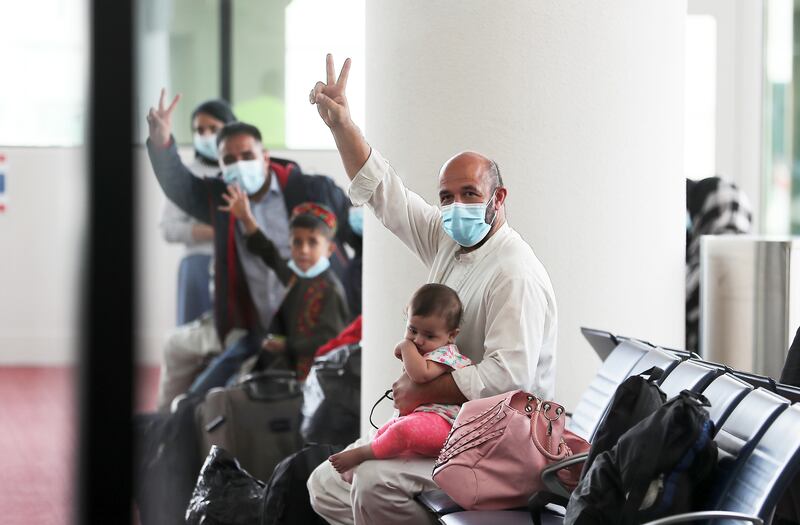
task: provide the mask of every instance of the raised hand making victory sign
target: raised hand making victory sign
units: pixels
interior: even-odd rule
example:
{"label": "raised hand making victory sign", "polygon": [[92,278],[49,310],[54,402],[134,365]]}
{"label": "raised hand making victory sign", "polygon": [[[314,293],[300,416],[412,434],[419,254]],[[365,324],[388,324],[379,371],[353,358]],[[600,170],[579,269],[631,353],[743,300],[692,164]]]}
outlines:
{"label": "raised hand making victory sign", "polygon": [[182,95],[178,93],[167,108],[164,107],[166,94],[166,90],[162,88],[159,101],[158,110],[151,107],[146,117],[149,127],[149,132],[150,140],[155,144],[163,146],[169,142],[171,133],[172,123],[172,114]]}
{"label": "raised hand making victory sign", "polygon": [[371,149],[358,128],[353,122],[351,118],[345,92],[352,60],[346,59],[336,81],[333,56],[329,53],[326,57],[326,84],[320,81],[316,83],[309,96],[310,104],[316,104],[321,118],[330,129],[333,135],[347,174],[349,178],[353,179],[359,170],[365,163],[369,157]]}
{"label": "raised hand making victory sign", "polygon": [[310,93],[310,102],[317,105],[319,114],[328,127],[333,127],[351,122],[348,104],[345,93],[348,78],[351,64],[351,60],[347,57],[340,72],[338,79],[334,80],[335,71],[333,57],[329,53],[326,58],[326,83],[318,81]]}

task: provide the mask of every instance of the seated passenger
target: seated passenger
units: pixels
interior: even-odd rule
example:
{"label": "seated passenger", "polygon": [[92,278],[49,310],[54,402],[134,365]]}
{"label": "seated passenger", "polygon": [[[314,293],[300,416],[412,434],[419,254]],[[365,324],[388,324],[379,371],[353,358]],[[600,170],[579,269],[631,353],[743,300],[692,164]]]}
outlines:
{"label": "seated passenger", "polygon": [[[283,259],[277,247],[262,232],[252,213],[247,196],[238,186],[231,185],[223,197],[227,204],[219,208],[230,213],[243,224],[247,249],[272,269],[288,291],[275,316],[271,336],[263,340],[262,346],[271,356],[268,362],[282,357],[302,380],[307,375],[317,349],[327,341],[335,336],[346,326],[349,315],[343,287],[330,268],[329,258],[333,252],[333,240],[337,226],[336,215],[329,209],[317,203],[303,203],[294,208],[289,226],[291,259]],[[211,388],[225,383],[236,372],[247,357],[234,346],[213,361],[206,371],[201,374],[190,389],[190,394],[202,394]]]}
{"label": "seated passenger", "polygon": [[[438,177],[439,206],[432,205],[408,188],[388,162],[364,138],[350,116],[345,90],[350,66],[347,59],[337,81],[331,55],[327,56],[327,83],[318,82],[310,94],[310,103],[315,104],[324,123],[330,128],[351,183],[349,194],[354,205],[365,204],[429,269],[428,281],[448,285],[456,291],[464,307],[463,327],[457,338],[460,352],[475,363],[421,384],[413,382],[406,372],[392,385],[394,404],[402,416],[411,413],[416,407],[428,403],[459,403],[520,388],[545,398],[552,398],[554,393],[557,320],[555,297],[548,274],[528,244],[507,224],[504,204],[508,194],[496,163],[480,153],[464,152],[456,155],[443,164]],[[330,462],[323,462],[307,481],[311,503],[316,512],[333,524],[393,523],[402,524],[436,523],[434,517],[413,499],[421,491],[437,488],[432,479],[433,458],[410,457],[365,462],[354,468],[352,484],[342,480]],[[370,442],[366,435],[347,448],[355,448]]]}
{"label": "seated passenger", "polygon": [[[404,339],[397,344],[394,352],[396,357],[402,360],[405,373],[417,384],[427,383],[442,375],[472,364],[471,360],[459,353],[454,341],[459,332],[462,313],[462,305],[455,291],[445,285],[427,284],[416,291],[407,308],[408,319]],[[367,460],[392,458],[412,454],[429,457],[437,457],[451,429],[460,408],[459,404],[427,403],[416,408],[410,414],[393,418],[380,428],[371,442],[333,455],[328,459],[346,482],[352,482],[352,469]]]}

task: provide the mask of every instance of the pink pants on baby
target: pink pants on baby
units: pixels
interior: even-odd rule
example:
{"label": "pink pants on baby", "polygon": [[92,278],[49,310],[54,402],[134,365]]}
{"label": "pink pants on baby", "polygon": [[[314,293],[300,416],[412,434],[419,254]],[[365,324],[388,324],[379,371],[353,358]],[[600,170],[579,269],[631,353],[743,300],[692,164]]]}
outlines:
{"label": "pink pants on baby", "polygon": [[413,412],[405,416],[394,418],[381,427],[370,445],[376,458],[381,459],[396,457],[409,452],[417,455],[429,457],[437,457],[451,429],[451,425],[443,417],[431,412]]}

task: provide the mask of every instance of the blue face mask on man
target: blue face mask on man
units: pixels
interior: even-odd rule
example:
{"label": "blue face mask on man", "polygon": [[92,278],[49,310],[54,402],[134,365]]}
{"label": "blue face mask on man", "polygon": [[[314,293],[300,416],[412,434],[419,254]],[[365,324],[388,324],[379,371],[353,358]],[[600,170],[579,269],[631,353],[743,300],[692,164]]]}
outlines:
{"label": "blue face mask on man", "polygon": [[317,277],[330,267],[330,262],[328,257],[321,257],[318,261],[308,269],[304,271],[299,268],[293,260],[289,260],[287,265],[298,277],[310,279]]}
{"label": "blue face mask on man", "polygon": [[460,245],[464,247],[471,247],[483,240],[488,233],[496,217],[496,212],[490,224],[486,222],[487,207],[494,197],[494,192],[486,203],[469,204],[456,202],[442,207],[442,223],[444,231]]}
{"label": "blue face mask on man", "polygon": [[204,157],[211,160],[218,160],[218,152],[216,140],[216,134],[211,133],[203,135],[194,132],[193,139],[193,144],[195,151]]}
{"label": "blue face mask on man", "polygon": [[363,235],[363,207],[352,207],[349,209],[348,222],[351,229],[356,235],[361,236]]}
{"label": "blue face mask on man", "polygon": [[259,191],[263,185],[266,179],[263,159],[259,158],[252,160],[244,160],[224,166],[222,176],[226,184],[238,184],[242,190],[249,195],[253,195]]}

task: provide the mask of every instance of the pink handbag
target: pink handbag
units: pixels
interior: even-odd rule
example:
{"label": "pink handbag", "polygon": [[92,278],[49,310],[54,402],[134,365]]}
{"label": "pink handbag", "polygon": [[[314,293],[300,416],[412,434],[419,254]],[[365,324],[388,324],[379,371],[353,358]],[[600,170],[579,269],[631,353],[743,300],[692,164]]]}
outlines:
{"label": "pink handbag", "polygon": [[[433,479],[460,507],[469,510],[507,509],[525,506],[530,495],[544,488],[540,475],[541,471],[550,464],[572,455],[588,451],[590,446],[588,442],[565,429],[565,409],[555,402],[541,400],[526,392],[518,390],[486,398],[466,402],[462,407],[434,466]],[[569,492],[578,484],[582,464],[559,471],[558,478]]]}

